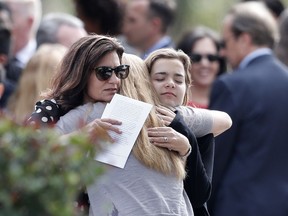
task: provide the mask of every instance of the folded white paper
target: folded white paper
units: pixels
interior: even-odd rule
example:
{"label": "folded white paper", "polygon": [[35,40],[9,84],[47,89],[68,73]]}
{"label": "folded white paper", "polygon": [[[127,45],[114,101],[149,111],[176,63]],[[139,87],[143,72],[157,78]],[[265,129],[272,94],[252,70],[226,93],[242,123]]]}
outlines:
{"label": "folded white paper", "polygon": [[122,130],[122,134],[118,134],[114,132],[109,132],[110,136],[116,141],[113,144],[105,146],[103,150],[96,155],[95,160],[112,165],[120,168],[124,168],[129,155],[143,125],[148,115],[152,108],[152,105],[141,101],[136,100],[117,94],[116,93],[111,101],[106,107],[103,113],[101,118],[109,118],[118,120],[123,123],[118,127]]}

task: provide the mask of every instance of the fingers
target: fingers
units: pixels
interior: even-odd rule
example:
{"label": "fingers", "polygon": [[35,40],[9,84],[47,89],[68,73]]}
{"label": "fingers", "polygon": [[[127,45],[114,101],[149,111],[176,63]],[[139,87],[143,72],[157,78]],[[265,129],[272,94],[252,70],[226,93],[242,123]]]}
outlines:
{"label": "fingers", "polygon": [[170,151],[173,150],[174,150],[173,143],[170,141],[172,140],[167,137],[149,137],[150,142],[156,146],[166,148],[170,150]]}
{"label": "fingers", "polygon": [[99,119],[103,122],[106,122],[111,124],[114,125],[120,125],[123,123],[121,121],[114,119],[106,118],[102,118],[104,119]]}
{"label": "fingers", "polygon": [[99,126],[108,131],[112,131],[116,133],[121,134],[122,132],[119,127],[116,127],[122,124],[122,122],[114,119],[95,119],[93,123],[94,123],[94,127]]}
{"label": "fingers", "polygon": [[155,134],[157,133],[162,136],[166,135],[162,133],[169,133],[173,131],[174,130],[170,127],[154,127],[152,128],[148,128],[148,132],[155,133]]}
{"label": "fingers", "polygon": [[161,114],[165,116],[169,116],[173,118],[174,118],[176,114],[170,109],[167,108],[163,106],[158,106],[157,105],[156,110],[159,114]]}
{"label": "fingers", "polygon": [[161,119],[165,126],[169,126],[173,120],[174,118],[175,117],[171,118],[171,117],[159,114],[157,114],[160,119]]}
{"label": "fingers", "polygon": [[114,141],[114,139],[109,135],[107,130],[106,130],[102,127],[98,125],[95,124],[93,128],[92,129],[91,131],[90,129],[90,135],[91,135],[93,139],[91,140],[94,140],[93,136],[94,137],[97,139],[100,139],[105,140],[111,143],[115,142]]}
{"label": "fingers", "polygon": [[173,133],[171,133],[171,128],[163,127],[157,127],[153,128],[149,128],[148,130],[148,134],[150,142],[157,146],[165,148],[168,148],[169,150],[173,150],[173,144],[174,142]]}
{"label": "fingers", "polygon": [[170,132],[169,128],[165,127],[156,127],[154,128],[149,128],[148,130],[148,134],[149,138],[153,138],[154,141],[163,143],[168,142],[168,138],[172,136],[173,136]]}
{"label": "fingers", "polygon": [[168,124],[169,126],[175,117],[177,115],[172,111],[171,110],[166,108],[166,107],[161,106],[157,106],[156,109],[158,117],[163,121],[164,125],[168,126]]}
{"label": "fingers", "polygon": [[172,139],[166,136],[149,136],[149,138],[150,142],[162,144],[168,143],[172,143],[171,142]]}
{"label": "fingers", "polygon": [[149,128],[148,131],[149,140],[153,145],[169,149],[177,152],[181,155],[185,155],[185,154],[190,146],[189,140],[185,136],[171,128],[167,127],[156,127],[154,128]]}

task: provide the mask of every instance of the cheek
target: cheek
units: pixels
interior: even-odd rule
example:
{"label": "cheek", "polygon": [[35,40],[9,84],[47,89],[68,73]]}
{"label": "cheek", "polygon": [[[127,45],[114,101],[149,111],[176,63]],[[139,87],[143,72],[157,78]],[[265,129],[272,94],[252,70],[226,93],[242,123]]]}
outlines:
{"label": "cheek", "polygon": [[215,75],[219,72],[219,68],[220,66],[218,62],[216,62],[212,64],[212,71]]}
{"label": "cheek", "polygon": [[191,67],[190,74],[192,77],[193,79],[193,76],[197,75],[197,72],[198,74],[201,68],[202,67],[198,64],[195,64]]}
{"label": "cheek", "polygon": [[182,87],[180,89],[181,103],[182,103],[186,93],[186,86]]}
{"label": "cheek", "polygon": [[177,98],[176,100],[178,101],[175,101],[177,106],[182,104],[186,93],[186,87],[185,85],[181,86],[183,85],[179,86],[178,87],[177,94]]}
{"label": "cheek", "polygon": [[157,94],[158,95],[159,95],[161,88],[161,86],[158,82],[152,81],[152,84]]}
{"label": "cheek", "polygon": [[88,96],[94,99],[94,100],[98,99],[98,97],[102,88],[103,85],[104,84],[95,78],[91,76],[88,82],[87,92]]}
{"label": "cheek", "polygon": [[190,71],[192,71],[196,70],[200,68],[200,64],[196,63],[192,63],[192,66]]}

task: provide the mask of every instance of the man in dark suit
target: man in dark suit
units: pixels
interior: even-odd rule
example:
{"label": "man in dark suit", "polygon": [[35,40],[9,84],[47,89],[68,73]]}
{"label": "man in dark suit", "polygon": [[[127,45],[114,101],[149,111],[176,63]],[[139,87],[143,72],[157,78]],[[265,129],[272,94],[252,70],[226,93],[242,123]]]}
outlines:
{"label": "man in dark suit", "polygon": [[7,79],[6,74],[5,66],[6,66],[10,55],[11,43],[11,35],[12,23],[11,12],[9,8],[4,2],[0,2],[0,109],[1,109],[5,107],[8,100],[8,99],[14,90],[15,89],[15,85],[12,81]]}
{"label": "man in dark suit", "polygon": [[214,169],[212,187],[212,195],[209,202],[209,209],[212,216],[288,216],[288,171],[287,167],[288,161],[288,144],[287,140],[288,128],[288,69],[275,58],[272,49],[277,31],[277,25],[274,19],[261,2],[244,2],[234,5],[224,18],[223,27],[223,38],[224,44],[223,53],[234,70],[232,73],[221,76],[214,84],[211,95],[210,108],[227,112],[232,118],[233,126],[226,132],[216,138]]}
{"label": "man in dark suit", "polygon": [[13,38],[12,45],[12,54],[11,58],[6,66],[6,77],[11,81],[17,84],[20,76],[27,63],[31,57],[35,52],[37,47],[36,40],[36,34],[42,15],[42,0],[0,0],[9,6],[11,12],[13,24],[12,29]]}

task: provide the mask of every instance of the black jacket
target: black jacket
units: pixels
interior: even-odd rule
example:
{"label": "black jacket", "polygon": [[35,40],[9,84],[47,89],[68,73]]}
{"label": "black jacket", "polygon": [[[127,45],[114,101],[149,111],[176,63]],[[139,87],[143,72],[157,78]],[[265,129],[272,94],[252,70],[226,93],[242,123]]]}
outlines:
{"label": "black jacket", "polygon": [[186,136],[188,139],[192,148],[192,153],[188,156],[186,165],[187,175],[184,181],[184,187],[187,194],[193,207],[194,212],[195,216],[208,216],[209,214],[207,209],[206,204],[210,197],[212,187],[211,185],[213,168],[214,154],[214,138],[213,134],[209,134],[201,138],[196,139],[192,131],[188,127],[184,121],[180,114],[176,113],[176,116],[169,126],[176,130],[178,132]]}

